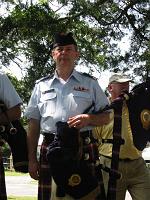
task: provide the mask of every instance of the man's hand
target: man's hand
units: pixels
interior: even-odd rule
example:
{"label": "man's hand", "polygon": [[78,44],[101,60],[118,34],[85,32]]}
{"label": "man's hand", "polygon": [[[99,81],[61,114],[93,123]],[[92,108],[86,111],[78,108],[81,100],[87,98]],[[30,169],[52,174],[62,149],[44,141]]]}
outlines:
{"label": "man's hand", "polygon": [[90,123],[90,115],[88,114],[79,114],[81,115],[77,115],[73,117],[69,118],[69,120],[67,122],[69,126],[70,127],[74,127],[78,129],[80,129],[89,125]]}
{"label": "man's hand", "polygon": [[78,129],[85,128],[83,127],[90,126],[100,126],[105,125],[109,123],[110,123],[110,122],[112,118],[111,115],[112,117],[112,113],[110,110],[109,112],[105,112],[97,114],[80,114],[73,117],[70,117],[67,122],[69,126],[70,127],[74,127]]}
{"label": "man's hand", "polygon": [[39,165],[38,161],[33,161],[35,162],[31,161],[29,163],[29,173],[31,177],[32,178],[36,180],[40,179],[39,178]]}

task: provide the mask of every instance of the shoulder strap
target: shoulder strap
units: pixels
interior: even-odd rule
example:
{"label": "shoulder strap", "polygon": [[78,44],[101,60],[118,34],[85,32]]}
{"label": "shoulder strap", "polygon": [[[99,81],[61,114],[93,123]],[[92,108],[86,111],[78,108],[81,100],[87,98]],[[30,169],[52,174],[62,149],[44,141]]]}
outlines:
{"label": "shoulder strap", "polygon": [[113,140],[112,145],[113,143],[112,152],[111,169],[110,168],[109,176],[108,189],[107,196],[107,200],[116,200],[116,187],[117,179],[121,177],[119,175],[117,178],[116,173],[118,171],[119,163],[119,157],[120,147],[123,143],[124,145],[124,141],[121,137],[122,119],[122,111],[123,101],[120,101],[118,105],[114,109],[114,118],[113,135]]}
{"label": "shoulder strap", "polygon": [[93,76],[87,73],[83,72],[78,72],[81,74],[87,77],[91,78],[95,80],[97,80],[96,77]]}
{"label": "shoulder strap", "polygon": [[42,81],[44,81],[53,77],[55,75],[53,74],[48,74],[47,76],[43,77],[40,79],[36,80],[36,84]]}

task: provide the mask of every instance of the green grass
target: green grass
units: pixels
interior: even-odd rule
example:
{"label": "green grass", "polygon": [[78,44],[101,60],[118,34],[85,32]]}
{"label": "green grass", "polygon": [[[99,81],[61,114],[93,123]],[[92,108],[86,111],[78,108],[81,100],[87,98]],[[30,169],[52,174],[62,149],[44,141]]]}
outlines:
{"label": "green grass", "polygon": [[[30,176],[29,173],[21,173],[13,171],[5,171],[5,176]],[[36,184],[39,182],[33,179],[31,179],[30,183],[32,184]]]}
{"label": "green grass", "polygon": [[[12,196],[8,196],[8,200],[37,200],[37,197],[33,196],[35,197],[29,196],[14,196],[10,195]],[[5,176],[29,176],[29,174],[27,173],[21,173],[13,171],[5,170]],[[37,181],[33,180],[29,183],[36,184],[37,184]]]}
{"label": "green grass", "polygon": [[29,176],[29,174],[27,173],[23,173],[12,171],[6,171],[5,169],[5,176]]}
{"label": "green grass", "polygon": [[12,196],[8,196],[8,200],[36,200],[38,198],[36,197],[31,197],[23,196],[25,197]]}

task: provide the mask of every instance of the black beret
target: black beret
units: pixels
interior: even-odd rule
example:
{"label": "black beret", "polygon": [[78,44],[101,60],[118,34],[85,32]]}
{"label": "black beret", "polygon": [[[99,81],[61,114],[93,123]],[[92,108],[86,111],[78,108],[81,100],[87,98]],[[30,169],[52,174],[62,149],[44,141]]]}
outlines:
{"label": "black beret", "polygon": [[55,34],[54,41],[50,46],[50,48],[51,50],[58,46],[63,46],[73,44],[77,46],[77,44],[74,39],[73,36],[73,35],[70,31],[68,34],[60,33]]}

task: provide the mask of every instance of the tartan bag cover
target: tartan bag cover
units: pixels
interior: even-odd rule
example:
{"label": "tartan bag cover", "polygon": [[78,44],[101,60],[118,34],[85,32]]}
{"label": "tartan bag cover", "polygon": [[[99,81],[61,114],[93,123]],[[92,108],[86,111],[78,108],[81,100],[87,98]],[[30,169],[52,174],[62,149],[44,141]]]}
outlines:
{"label": "tartan bag cover", "polygon": [[[56,196],[65,196],[65,192],[71,196],[76,199],[81,199],[92,192],[98,188],[97,193],[94,198],[99,195],[100,191],[100,187],[98,179],[95,173],[95,166],[96,160],[95,155],[97,147],[90,138],[92,137],[84,137],[84,133],[88,134],[88,131],[79,133],[77,129],[73,128],[69,128],[66,122],[58,122],[57,125],[57,133],[55,138],[48,148],[47,158],[50,164],[52,175],[54,180],[58,187],[59,191]],[[85,139],[90,140],[89,143],[87,140],[84,144]],[[97,159],[99,159],[98,156],[97,154]],[[88,146],[87,143],[88,142]]]}

